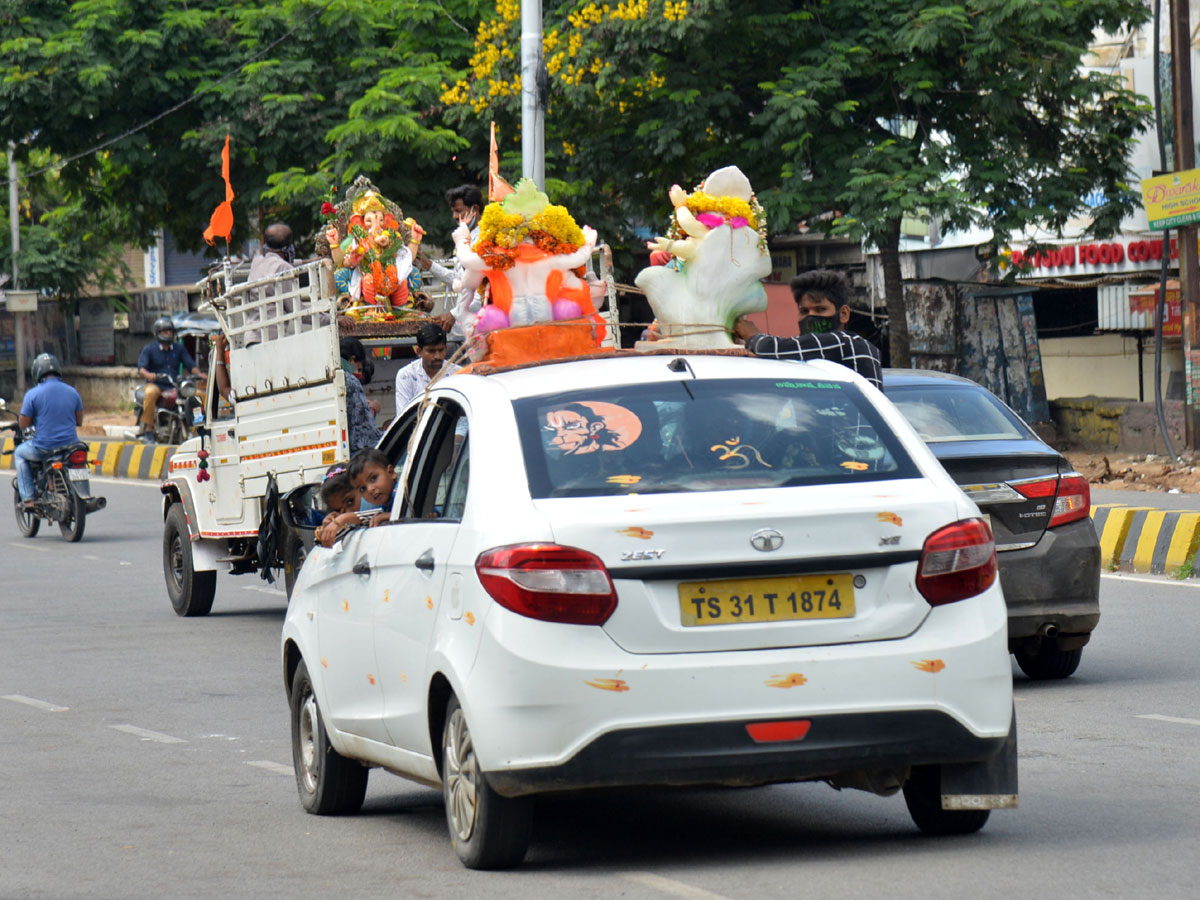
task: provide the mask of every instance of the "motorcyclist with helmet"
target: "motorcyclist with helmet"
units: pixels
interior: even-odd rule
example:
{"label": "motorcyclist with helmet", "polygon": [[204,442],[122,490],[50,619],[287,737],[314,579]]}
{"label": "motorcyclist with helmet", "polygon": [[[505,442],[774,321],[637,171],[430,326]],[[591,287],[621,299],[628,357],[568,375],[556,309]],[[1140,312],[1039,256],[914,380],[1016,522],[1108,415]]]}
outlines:
{"label": "motorcyclist with helmet", "polygon": [[52,450],[78,441],[77,427],[83,423],[83,407],[81,398],[76,389],[61,380],[61,368],[58,360],[53,354],[43,353],[35,358],[31,367],[32,378],[36,385],[25,394],[18,422],[23,431],[33,425],[36,430],[33,440],[20,442],[13,452],[17,473],[18,488],[23,507],[30,510],[34,507],[35,487],[33,464],[42,460]]}
{"label": "motorcyclist with helmet", "polygon": [[198,376],[202,374],[195,361],[181,342],[176,342],[174,324],[169,317],[163,316],[154,321],[153,330],[155,338],[142,349],[138,362],[139,372],[146,381],[141,420],[138,433],[143,439],[152,439],[158,402],[165,388],[170,388],[182,370]]}

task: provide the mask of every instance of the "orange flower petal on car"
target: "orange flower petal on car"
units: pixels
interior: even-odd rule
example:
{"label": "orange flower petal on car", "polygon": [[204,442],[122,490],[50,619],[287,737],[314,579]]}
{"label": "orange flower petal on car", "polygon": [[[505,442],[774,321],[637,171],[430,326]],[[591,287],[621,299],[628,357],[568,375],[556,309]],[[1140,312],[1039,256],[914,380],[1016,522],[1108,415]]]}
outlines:
{"label": "orange flower petal on car", "polygon": [[845,461],[840,464],[842,467],[852,471],[865,471],[869,469],[869,465],[866,463],[854,461]]}
{"label": "orange flower petal on car", "polygon": [[425,604],[428,610],[432,610],[434,605],[432,597],[427,595],[425,599]]}
{"label": "orange flower petal on car", "polygon": [[894,513],[890,512],[881,512],[876,515],[877,520],[884,523],[889,523],[898,527],[902,527],[902,518]]}
{"label": "orange flower petal on car", "polygon": [[475,624],[476,618],[472,612],[468,611],[463,617],[467,624],[472,626]]}
{"label": "orange flower petal on car", "polygon": [[328,667],[328,663],[327,658],[323,657],[322,656],[321,661],[322,667],[327,669]]}
{"label": "orange flower petal on car", "polygon": [[349,604],[348,599],[343,599],[342,603],[342,607],[343,611],[348,612],[349,610]]}
{"label": "orange flower petal on car", "polygon": [[943,660],[939,659],[912,661],[912,666],[918,670],[933,673],[941,672],[946,666]]}
{"label": "orange flower petal on car", "polygon": [[384,604],[390,602],[390,589],[385,589],[385,591],[382,599]]}
{"label": "orange flower petal on car", "polygon": [[376,685],[376,679],[374,675],[369,672],[367,676],[368,682],[372,685]]}
{"label": "orange flower petal on car", "polygon": [[635,526],[632,526],[627,528],[618,530],[617,533],[628,537],[649,540],[654,536],[654,531]]}
{"label": "orange flower petal on car", "polygon": [[789,673],[780,675],[779,674],[771,676],[771,680],[764,682],[768,686],[778,688],[789,688],[803,685],[807,683],[807,679],[802,673]]}
{"label": "orange flower petal on car", "polygon": [[595,688],[615,692],[626,692],[631,689],[624,680],[612,678],[597,678],[597,679],[585,681],[584,683]]}

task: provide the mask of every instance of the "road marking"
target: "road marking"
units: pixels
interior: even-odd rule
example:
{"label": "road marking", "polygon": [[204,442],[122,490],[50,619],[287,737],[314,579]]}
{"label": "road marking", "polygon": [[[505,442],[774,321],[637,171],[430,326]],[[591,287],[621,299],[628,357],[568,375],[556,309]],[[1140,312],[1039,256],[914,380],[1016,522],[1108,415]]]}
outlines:
{"label": "road marking", "polygon": [[151,488],[157,491],[161,491],[161,481],[157,480],[153,480],[130,478],[118,478],[107,476],[102,476],[92,475],[89,480],[93,483],[126,485]]}
{"label": "road marking", "polygon": [[1200,588],[1200,582],[1187,579],[1174,579],[1164,576],[1159,578],[1147,577],[1117,573],[1101,573],[1101,579],[1111,579],[1117,581],[1124,581],[1163,585],[1172,585],[1193,588]]}
{"label": "road marking", "polygon": [[241,585],[242,589],[244,590],[264,593],[276,596],[286,596],[285,592],[274,588],[255,585]]}
{"label": "road marking", "polygon": [[249,761],[246,764],[269,772],[280,775],[291,776],[295,774],[292,767],[283,765],[272,761],[261,760]]}
{"label": "road marking", "polygon": [[97,556],[84,554],[83,557],[84,559],[92,561],[99,561],[104,562],[103,558]]}
{"label": "road marking", "polygon": [[40,547],[27,542],[8,542],[9,546],[24,550],[29,550],[37,552],[50,552],[50,548],[46,547]]}
{"label": "road marking", "polygon": [[627,872],[620,875],[621,879],[664,893],[693,900],[729,900],[723,896],[685,883],[648,872]]}
{"label": "road marking", "polygon": [[1155,714],[1146,714],[1134,716],[1137,718],[1180,724],[1185,724],[1195,726],[1200,726],[1200,720],[1196,719],[1175,717]]}
{"label": "road marking", "polygon": [[21,695],[14,694],[12,695],[4,695],[1,699],[3,699],[22,704],[46,711],[53,712],[69,711],[69,707],[61,706],[33,698],[28,697]]}
{"label": "road marking", "polygon": [[108,726],[112,729],[138,737],[144,741],[149,741],[161,743],[187,743],[184,739],[179,738],[127,724],[115,725]]}
{"label": "road marking", "polygon": [[119,563],[120,566],[133,566],[133,562],[121,561]]}

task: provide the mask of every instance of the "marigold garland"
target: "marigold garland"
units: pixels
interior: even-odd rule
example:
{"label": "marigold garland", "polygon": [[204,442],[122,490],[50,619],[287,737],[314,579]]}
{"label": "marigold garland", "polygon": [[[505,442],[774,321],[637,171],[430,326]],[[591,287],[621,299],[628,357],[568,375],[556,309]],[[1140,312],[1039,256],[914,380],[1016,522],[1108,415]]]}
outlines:
{"label": "marigold garland", "polygon": [[[728,219],[741,217],[746,219],[749,226],[757,232],[759,249],[767,249],[767,222],[765,213],[755,194],[751,194],[749,202],[730,196],[716,196],[703,192],[703,183],[692,190],[686,202],[686,206],[693,215],[699,215],[705,212],[714,212],[722,214]],[[685,240],[689,237],[678,224],[676,217],[672,214],[666,236],[673,240]]]}
{"label": "marigold garland", "polygon": [[500,203],[491,203],[486,206],[480,222],[479,237],[473,249],[491,268],[501,270],[512,268],[516,259],[516,249],[524,240],[532,240],[542,251],[555,255],[574,253],[584,242],[582,231],[564,206],[548,205],[529,219],[517,213],[507,213]]}

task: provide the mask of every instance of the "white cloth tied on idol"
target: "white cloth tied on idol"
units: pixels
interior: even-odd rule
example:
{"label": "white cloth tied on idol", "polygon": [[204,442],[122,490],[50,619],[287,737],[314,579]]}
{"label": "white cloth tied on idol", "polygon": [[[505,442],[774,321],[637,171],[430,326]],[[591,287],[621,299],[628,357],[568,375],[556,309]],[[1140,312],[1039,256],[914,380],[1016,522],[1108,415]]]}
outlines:
{"label": "white cloth tied on idol", "polygon": [[510,312],[510,326],[523,326],[553,320],[552,307],[547,297],[543,294],[539,295],[526,295],[514,296]]}

